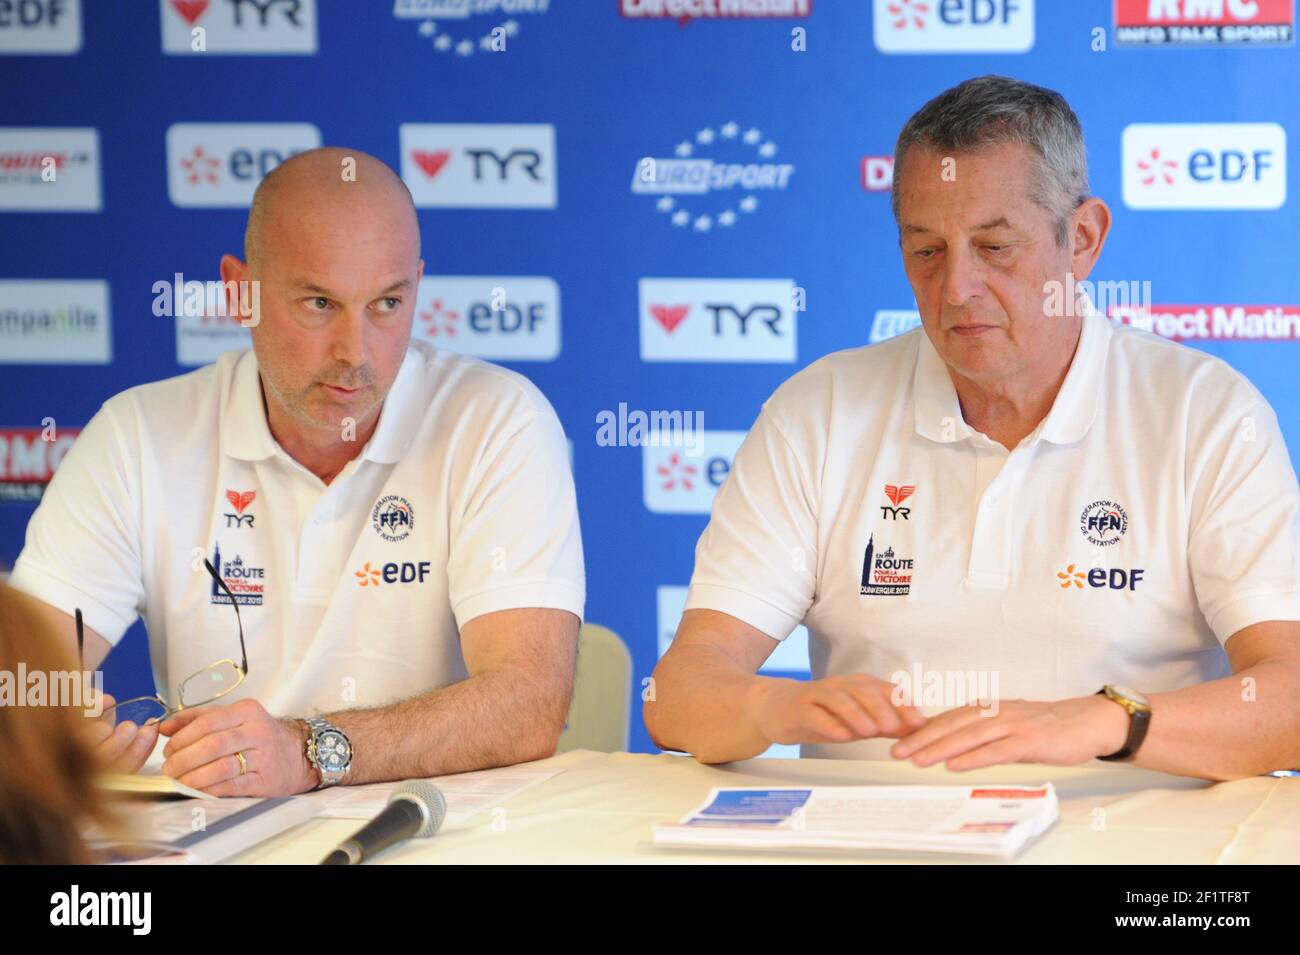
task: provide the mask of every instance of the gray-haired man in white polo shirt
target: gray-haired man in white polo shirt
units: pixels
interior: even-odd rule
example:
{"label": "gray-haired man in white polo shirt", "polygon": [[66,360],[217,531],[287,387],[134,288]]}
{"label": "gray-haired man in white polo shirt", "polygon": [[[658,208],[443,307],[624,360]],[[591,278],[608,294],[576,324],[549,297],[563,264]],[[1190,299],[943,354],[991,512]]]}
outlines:
{"label": "gray-haired man in white polo shirt", "polygon": [[[1108,207],[1089,195],[1085,150],[1079,121],[1058,93],[1002,77],[980,77],[938,95],[905,124],[895,154],[894,201],[904,265],[924,327],[882,344],[828,355],[785,383],[765,404],[713,506],[678,634],[655,672],[655,695],[643,710],[654,740],[710,763],[751,757],[774,743],[802,743],[804,755],[910,759],[960,770],[1016,761],[1071,764],[1109,757],[1172,773],[1228,779],[1300,765],[1300,504],[1296,480],[1274,413],[1252,384],[1218,359],[1110,321],[1060,293],[1091,274],[1111,225]],[[800,621],[810,630],[812,682],[757,677],[760,664]]]}
{"label": "gray-haired man in white polo shirt", "polygon": [[218,795],[278,795],[325,785],[436,775],[540,758],[553,752],[568,709],[585,590],[575,497],[562,428],[546,399],[522,375],[410,340],[422,264],[417,218],[406,186],[384,163],[355,151],[320,149],[297,155],[267,175],[250,208],[244,262],[227,254],[220,265],[226,287],[259,291],[252,351],[233,352],[191,374],[131,389],[107,401],[65,457],[31,523],[11,583],[48,604],[51,622],[72,645],[76,612],[86,621],[85,665],[95,668],[138,615],[146,620],[158,698],[126,702],[90,727],[105,761],[127,771],[141,767],[161,733],[168,737],[162,769],[182,782]]}

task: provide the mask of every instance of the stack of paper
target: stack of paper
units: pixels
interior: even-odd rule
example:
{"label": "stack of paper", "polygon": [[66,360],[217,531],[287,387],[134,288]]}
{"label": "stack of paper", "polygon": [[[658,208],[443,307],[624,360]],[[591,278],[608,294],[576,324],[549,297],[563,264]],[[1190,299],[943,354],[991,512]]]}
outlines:
{"label": "stack of paper", "polygon": [[657,845],[741,848],[827,848],[938,852],[1013,857],[1032,839],[1048,829],[1058,817],[1058,801],[1053,785],[1047,782],[1039,786],[895,786],[819,787],[798,789],[714,788],[704,803],[676,824],[655,826],[654,841]]}
{"label": "stack of paper", "polygon": [[133,797],[148,799],[163,799],[196,798],[212,800],[218,798],[182,784],[170,776],[147,773],[135,774],[102,774],[96,777],[96,784],[103,792],[112,796]]}
{"label": "stack of paper", "polygon": [[105,862],[218,863],[308,820],[314,815],[316,806],[311,800],[301,797],[255,798],[216,798],[199,793],[197,798],[180,800],[166,799],[133,800],[122,805],[122,822],[128,833],[126,840],[114,837],[99,827],[92,827],[86,834],[91,846]]}

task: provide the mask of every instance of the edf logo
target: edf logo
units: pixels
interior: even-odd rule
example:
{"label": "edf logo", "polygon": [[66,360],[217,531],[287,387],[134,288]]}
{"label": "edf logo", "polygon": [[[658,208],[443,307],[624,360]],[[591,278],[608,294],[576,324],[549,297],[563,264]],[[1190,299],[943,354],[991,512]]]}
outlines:
{"label": "edf logo", "polygon": [[1094,589],[1105,589],[1134,591],[1138,583],[1144,576],[1146,570],[1138,568],[1127,570],[1120,568],[1103,568],[1095,567],[1088,570],[1086,574],[1071,563],[1066,570],[1056,573],[1061,589],[1084,589],[1085,585]]}
{"label": "edf logo", "polygon": [[746,437],[745,431],[716,431],[705,429],[698,438],[699,444],[693,449],[674,447],[666,441],[643,445],[643,500],[648,511],[656,513],[710,513],[715,494],[727,479],[736,453]]}
{"label": "edf logo", "polygon": [[874,0],[874,31],[876,47],[883,53],[978,52],[1024,53],[1033,47],[1035,33],[1034,0]]}
{"label": "edf logo", "polygon": [[492,360],[549,361],[556,359],[561,352],[560,291],[554,279],[541,276],[425,276],[420,282],[413,333],[442,349]]}
{"label": "edf logo", "polygon": [[80,51],[82,43],[80,0],[1,0],[0,5],[0,53],[39,54],[72,54]]}
{"label": "edf logo", "polygon": [[206,207],[247,208],[257,187],[266,174],[282,161],[300,152],[319,147],[322,140],[318,128],[308,123],[177,123],[169,127],[166,136],[168,163],[168,194],[177,207]]}
{"label": "edf logo", "polygon": [[1222,124],[1130,124],[1122,133],[1123,197],[1126,206],[1137,209],[1279,209],[1286,201],[1286,133],[1281,125],[1274,123],[1226,123]]}
{"label": "edf logo", "polygon": [[388,562],[378,566],[367,562],[362,569],[353,573],[360,587],[377,587],[382,583],[388,584],[401,583],[423,583],[431,572],[431,562],[427,561],[412,562],[404,561],[401,562]]}

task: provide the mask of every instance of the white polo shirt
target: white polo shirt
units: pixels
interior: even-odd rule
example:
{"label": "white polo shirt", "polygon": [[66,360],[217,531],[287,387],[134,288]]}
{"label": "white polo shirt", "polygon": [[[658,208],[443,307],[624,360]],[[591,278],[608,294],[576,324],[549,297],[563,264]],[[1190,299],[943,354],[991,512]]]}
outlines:
{"label": "white polo shirt", "polygon": [[[1125,684],[1147,692],[1170,691],[1231,673],[1222,644],[1238,630],[1264,620],[1300,620],[1300,506],[1296,478],[1272,408],[1245,378],[1214,357],[1110,321],[1090,309],[1067,376],[1048,416],[1012,452],[966,425],[944,364],[922,328],[880,344],[831,354],[786,381],[766,403],[715,500],[710,523],[699,541],[687,607],[723,611],[781,641],[802,621],[809,628],[812,677],[860,672],[888,680],[901,671],[925,713],[949,708],[927,703],[927,687],[985,685],[996,698],[1057,699],[1094,693],[1105,683]],[[892,739],[802,747],[804,756],[886,758]]]}
{"label": "white polo shirt", "polygon": [[369,442],[328,486],[282,451],[268,429],[255,356],[251,351],[228,352],[215,364],[179,377],[130,389],[105,402],[63,459],[28,527],[26,543],[11,577],[12,585],[68,613],[80,606],[87,623],[114,645],[139,614],[146,619],[155,684],[168,700],[186,676],[221,658],[239,658],[235,612],[202,565],[206,554],[240,602],[250,675],[229,700],[253,696],[276,715],[299,715],[393,702],[467,677],[457,631],[476,616],[509,608],[558,608],[582,617],[585,584],[575,495],[563,430],[546,398],[522,376],[500,367],[412,342]]}

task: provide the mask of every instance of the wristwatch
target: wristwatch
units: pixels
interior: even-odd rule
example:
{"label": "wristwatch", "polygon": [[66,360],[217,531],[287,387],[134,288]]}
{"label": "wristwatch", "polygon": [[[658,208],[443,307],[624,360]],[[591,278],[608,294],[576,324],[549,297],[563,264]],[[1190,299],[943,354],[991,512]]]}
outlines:
{"label": "wristwatch", "polygon": [[305,718],[309,733],[306,745],[306,756],[309,763],[319,772],[320,782],[316,790],[339,784],[350,768],[353,751],[350,739],[342,730],[320,717]]}
{"label": "wristwatch", "polygon": [[1097,693],[1107,697],[1124,708],[1131,718],[1128,736],[1122,748],[1112,754],[1096,757],[1106,761],[1123,761],[1132,759],[1141,745],[1148,731],[1151,719],[1152,707],[1147,697],[1139,692],[1124,686],[1106,685]]}

